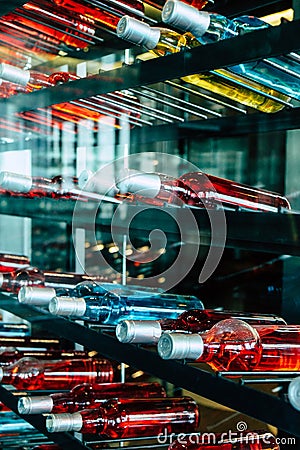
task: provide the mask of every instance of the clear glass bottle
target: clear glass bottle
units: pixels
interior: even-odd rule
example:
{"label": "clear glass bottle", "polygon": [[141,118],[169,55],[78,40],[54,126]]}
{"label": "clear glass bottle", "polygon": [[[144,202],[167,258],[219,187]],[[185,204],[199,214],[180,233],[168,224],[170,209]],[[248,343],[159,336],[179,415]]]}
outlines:
{"label": "clear glass bottle", "polygon": [[90,276],[85,274],[67,273],[44,271],[44,272],[34,267],[26,267],[28,268],[18,269],[13,272],[0,273],[0,290],[8,292],[18,293],[22,286],[35,286],[61,288],[72,288],[80,282],[85,281],[106,282],[108,278],[100,276]]}
{"label": "clear glass bottle", "polygon": [[112,365],[109,361],[102,359],[86,359],[82,360],[78,359],[49,361],[40,360],[30,357],[22,358],[12,365],[0,367],[0,378],[2,384],[12,384],[16,389],[36,390],[40,389],[49,390],[69,389],[81,383],[88,382],[111,382],[113,378],[113,369]]}
{"label": "clear glass bottle", "polygon": [[260,431],[248,431],[236,433],[231,437],[228,433],[228,438],[225,433],[204,433],[199,435],[195,433],[189,439],[189,436],[176,438],[178,440],[173,441],[168,448],[168,450],[280,450],[275,438],[271,433]]}
{"label": "clear glass bottle", "polygon": [[143,288],[135,286],[119,286],[102,295],[93,294],[80,297],[56,297],[49,301],[49,310],[51,313],[75,318],[79,317],[84,320],[105,324],[114,325],[120,321],[125,319],[145,319],[176,318],[182,312],[187,309],[192,308],[203,309],[203,303],[197,298],[193,296],[176,295],[167,293],[163,294],[155,289],[149,288]]}
{"label": "clear glass bottle", "polygon": [[[198,40],[200,44],[206,44],[237,36],[245,33],[270,27],[271,25],[258,18],[250,16],[242,16],[232,20],[218,14],[201,11],[183,2],[176,0],[168,0],[163,8],[162,17],[163,21],[185,32],[189,32]],[[240,75],[248,79],[266,86],[287,96],[300,99],[300,88],[299,65],[287,55],[274,58],[260,60],[243,64],[231,66],[227,68],[234,74]]]}
{"label": "clear glass bottle", "polygon": [[202,208],[218,208],[221,204],[225,207],[232,209],[237,209],[242,208],[246,210],[253,210],[267,212],[277,212],[291,209],[289,202],[285,197],[273,192],[256,188],[229,180],[200,172],[188,173],[176,178],[164,174],[154,173],[144,173],[133,170],[129,170],[115,183],[121,194],[131,193],[136,195],[139,201],[143,201],[143,198],[151,199],[179,206],[186,204]]}
{"label": "clear glass bottle", "polygon": [[163,333],[158,343],[158,352],[163,359],[190,359],[210,365],[215,371],[300,371],[300,325],[251,325],[239,319],[227,319],[217,323],[208,331],[201,334]]}
{"label": "clear glass bottle", "polygon": [[237,318],[253,325],[264,324],[279,324],[283,325],[287,323],[282,318],[275,315],[232,311],[223,311],[208,309],[199,310],[195,309],[186,311],[181,314],[175,319],[164,319],[156,321],[146,320],[126,320],[119,323],[116,329],[116,336],[119,341],[125,343],[148,343],[156,344],[164,331],[183,331],[191,333],[203,332],[208,330],[219,321],[231,318]]}
{"label": "clear glass bottle", "polygon": [[122,383],[119,382],[115,383],[97,383],[89,384],[87,383],[75,386],[70,392],[62,393],[56,393],[46,396],[21,397],[18,401],[18,410],[20,414],[68,413],[72,413],[89,408],[97,408],[102,403],[108,399],[113,398],[161,398],[166,397],[166,393],[163,387],[158,383]]}
{"label": "clear glass bottle", "polygon": [[[264,93],[284,101],[289,102],[290,98],[272,89],[265,87],[260,84],[242,77],[237,74],[232,74],[229,70],[223,69],[208,72],[186,76],[182,77],[182,80],[238,102],[246,106],[257,109],[262,112],[271,113],[279,111],[284,108],[284,104],[278,102],[274,99],[264,96]],[[189,34],[182,35],[166,28],[156,28],[125,15],[119,22],[117,30],[117,34],[120,38],[141,46],[150,51],[157,56],[163,56],[181,51],[201,44]],[[243,82],[243,86],[237,84]],[[253,87],[255,91],[251,90]]]}
{"label": "clear glass bottle", "polygon": [[162,432],[168,433],[193,432],[197,428],[199,420],[199,412],[196,402],[188,397],[180,397],[182,398],[122,399],[113,399],[107,402],[96,409],[88,409],[71,414],[67,413],[49,415],[46,420],[46,426],[49,432],[72,431],[79,431],[84,434],[96,434],[110,438],[121,439],[148,436],[156,436]]}

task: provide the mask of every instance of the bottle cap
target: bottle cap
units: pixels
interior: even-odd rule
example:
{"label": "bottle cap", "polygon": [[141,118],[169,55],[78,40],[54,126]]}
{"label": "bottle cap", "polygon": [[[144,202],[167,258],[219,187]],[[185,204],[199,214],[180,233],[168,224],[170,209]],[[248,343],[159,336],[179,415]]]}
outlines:
{"label": "bottle cap", "polygon": [[86,303],[83,298],[69,297],[61,296],[63,297],[55,297],[50,300],[49,305],[49,310],[52,314],[65,316],[70,317],[81,317],[85,315],[86,309]]}
{"label": "bottle cap", "polygon": [[32,178],[29,176],[25,176],[23,175],[5,171],[0,173],[0,184],[1,188],[11,191],[15,191],[25,193],[29,192],[32,187]]}
{"label": "bottle cap", "polygon": [[159,175],[155,173],[144,173],[134,170],[128,170],[124,171],[116,182],[116,185],[122,195],[123,194],[128,193],[137,194],[144,197],[151,198],[155,198],[158,194],[161,188],[161,181]]}
{"label": "bottle cap", "polygon": [[174,333],[163,333],[159,340],[157,349],[160,356],[164,359],[187,359],[196,360],[202,355],[203,351],[203,340],[199,334],[189,334],[173,332]]}
{"label": "bottle cap", "polygon": [[0,63],[0,77],[4,80],[17,84],[25,86],[27,85],[30,79],[30,72],[27,70],[25,71],[17,67],[4,63]]}
{"label": "bottle cap", "polygon": [[196,38],[202,36],[207,30],[210,24],[210,16],[208,12],[204,11],[199,11],[194,7],[180,1],[174,0],[168,0],[165,4],[162,11],[162,18],[163,22],[171,25],[185,32],[190,31]]}
{"label": "bottle cap", "polygon": [[154,49],[157,45],[159,41],[160,37],[160,32],[159,28],[152,28],[147,24],[129,16],[125,15],[119,20],[117,28],[117,36],[132,43],[143,46],[149,50]]}
{"label": "bottle cap", "polygon": [[82,427],[82,417],[80,413],[72,413],[74,414],[66,413],[60,414],[52,414],[46,417],[46,427],[49,432],[57,432],[80,431]]}
{"label": "bottle cap", "polygon": [[53,407],[53,401],[51,397],[49,396],[37,396],[33,397],[28,396],[24,397],[21,397],[18,401],[18,412],[21,414],[38,414],[49,413],[52,411]]}
{"label": "bottle cap", "polygon": [[20,303],[36,305],[41,306],[47,306],[52,298],[56,297],[56,292],[54,288],[39,287],[23,286],[20,290],[18,294],[18,300]]}
{"label": "bottle cap", "polygon": [[295,377],[290,383],[288,387],[288,398],[292,406],[299,411],[300,411],[300,377]]}
{"label": "bottle cap", "polygon": [[116,330],[116,336],[119,341],[123,343],[157,343],[160,337],[162,332],[160,323],[158,321],[150,320],[149,321],[145,320],[138,321],[134,320],[124,320],[117,325]]}

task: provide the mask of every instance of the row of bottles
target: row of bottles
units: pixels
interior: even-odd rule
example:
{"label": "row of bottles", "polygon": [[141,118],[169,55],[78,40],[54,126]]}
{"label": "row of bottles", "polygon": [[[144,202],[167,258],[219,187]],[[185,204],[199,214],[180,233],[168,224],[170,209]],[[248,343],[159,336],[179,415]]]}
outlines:
{"label": "row of bottles", "polygon": [[[180,206],[187,205],[200,208],[217,209],[222,208],[250,210],[269,212],[289,211],[291,207],[288,200],[279,194],[245,185],[236,182],[200,172],[188,173],[181,176],[177,179],[166,174],[152,173],[145,173],[133,170],[129,170],[113,182],[109,194],[113,192],[118,200],[151,204],[157,206],[169,205]],[[28,197],[45,197],[84,200],[92,199],[97,201],[98,197],[92,194],[107,194],[106,189],[97,175],[83,171],[79,178],[57,176],[50,179],[42,177],[33,177],[7,172],[0,172],[0,188],[12,195],[22,195]]]}

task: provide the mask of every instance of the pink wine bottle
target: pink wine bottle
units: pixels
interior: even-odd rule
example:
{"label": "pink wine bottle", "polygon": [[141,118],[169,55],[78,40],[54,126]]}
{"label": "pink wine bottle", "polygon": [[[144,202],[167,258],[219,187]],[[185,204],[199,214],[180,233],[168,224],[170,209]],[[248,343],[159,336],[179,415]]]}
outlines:
{"label": "pink wine bottle", "polygon": [[203,435],[194,433],[192,436],[184,436],[186,437],[179,436],[168,448],[168,450],[279,450],[279,446],[276,442],[275,437],[270,433],[259,431],[245,431],[247,432],[232,433],[235,435],[231,437],[225,433],[203,433]]}

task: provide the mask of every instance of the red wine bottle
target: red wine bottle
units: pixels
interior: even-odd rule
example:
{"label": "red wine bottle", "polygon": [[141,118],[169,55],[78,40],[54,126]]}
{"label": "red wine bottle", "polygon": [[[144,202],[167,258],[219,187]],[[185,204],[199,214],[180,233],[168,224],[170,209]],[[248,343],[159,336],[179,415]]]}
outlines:
{"label": "red wine bottle", "polygon": [[119,189],[121,194],[131,193],[136,194],[139,200],[144,198],[159,200],[162,202],[181,206],[185,204],[198,207],[217,208],[222,202],[222,206],[234,209],[242,208],[248,210],[254,210],[268,212],[277,212],[281,210],[288,210],[291,208],[287,199],[276,193],[241,184],[236,182],[200,172],[188,173],[181,176],[177,179],[168,175],[155,173],[144,173],[129,170],[116,184]]}
{"label": "red wine bottle", "polygon": [[163,333],[158,343],[158,352],[163,359],[188,359],[209,364],[216,371],[300,371],[300,325],[252,325],[238,319],[227,319],[219,322],[208,331],[201,334]]}
{"label": "red wine bottle", "polygon": [[52,414],[47,417],[46,426],[49,432],[72,431],[78,431],[85,434],[97,434],[109,438],[122,439],[147,436],[157,436],[160,432],[175,433],[183,432],[187,433],[195,431],[199,421],[199,413],[197,405],[194,400],[188,397],[180,398],[124,399],[113,399],[105,403],[96,409],[87,409],[71,414],[67,413],[59,414]]}
{"label": "red wine bottle", "polygon": [[119,323],[116,328],[116,336],[120,342],[127,343],[157,343],[163,331],[183,331],[193,333],[203,332],[209,330],[213,325],[222,320],[230,318],[237,318],[251,324],[279,324],[283,325],[287,323],[282,318],[275,315],[232,311],[221,311],[209,309],[194,309],[183,312],[176,319],[148,320],[125,320]]}
{"label": "red wine bottle", "polygon": [[10,384],[18,389],[35,390],[41,389],[46,390],[70,389],[78,384],[85,382],[111,382],[113,378],[113,369],[112,365],[109,361],[102,359],[88,359],[82,360],[78,359],[49,361],[39,360],[35,358],[22,358],[15,363],[8,366],[0,367],[0,379],[2,384]]}
{"label": "red wine bottle", "polygon": [[228,433],[228,438],[225,433],[204,433],[203,435],[195,433],[191,436],[178,437],[168,448],[168,450],[279,450],[279,446],[276,441],[275,437],[270,433],[259,431],[249,431],[236,433],[231,437]]}
{"label": "red wine bottle", "polygon": [[56,393],[46,396],[21,397],[18,402],[18,409],[19,413],[24,414],[62,413],[73,413],[85,409],[96,408],[107,399],[114,398],[160,398],[167,397],[164,388],[158,383],[120,383],[105,383],[83,384],[75,386],[70,392],[62,393]]}

